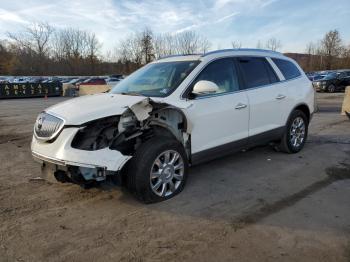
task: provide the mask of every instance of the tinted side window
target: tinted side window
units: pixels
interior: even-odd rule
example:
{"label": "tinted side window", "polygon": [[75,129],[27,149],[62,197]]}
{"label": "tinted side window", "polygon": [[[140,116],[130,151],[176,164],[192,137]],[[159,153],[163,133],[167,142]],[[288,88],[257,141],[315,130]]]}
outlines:
{"label": "tinted side window", "polygon": [[341,72],[338,76],[340,78],[346,78],[347,76],[345,72]]}
{"label": "tinted side window", "polygon": [[281,59],[277,59],[273,58],[273,61],[277,66],[280,70],[284,76],[286,80],[288,80],[300,76],[301,74],[297,67],[291,62],[286,60]]}
{"label": "tinted side window", "polygon": [[239,85],[236,70],[234,64],[233,59],[229,58],[226,58],[218,60],[212,62],[208,65],[205,68],[199,75],[192,85],[192,88],[198,81],[202,80],[211,81],[215,83],[219,87],[219,91],[216,93],[224,93],[231,92],[239,90]]}
{"label": "tinted side window", "polygon": [[275,73],[265,58],[255,57],[245,57],[238,59],[246,86],[246,88],[251,88],[266,85],[273,83],[278,82],[278,79]]}

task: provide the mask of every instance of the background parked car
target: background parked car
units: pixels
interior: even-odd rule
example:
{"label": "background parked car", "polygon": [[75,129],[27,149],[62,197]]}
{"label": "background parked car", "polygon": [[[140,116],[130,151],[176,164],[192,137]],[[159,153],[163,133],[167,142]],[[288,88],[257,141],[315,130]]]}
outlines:
{"label": "background parked car", "polygon": [[86,85],[104,85],[106,84],[106,80],[102,78],[90,78],[86,80],[81,83],[81,84]]}
{"label": "background parked car", "polygon": [[118,84],[121,80],[122,79],[116,78],[107,78],[106,81],[108,85],[114,85]]}
{"label": "background parked car", "polygon": [[120,80],[124,79],[124,75],[120,74],[113,74],[115,75],[110,75],[109,78],[116,78]]}
{"label": "background parked car", "polygon": [[9,83],[8,78],[6,77],[0,77],[0,84],[4,84]]}
{"label": "background parked car", "polygon": [[14,79],[13,78],[13,83],[20,84],[26,83],[30,82],[30,79],[27,77],[18,77]]}
{"label": "background parked car", "polygon": [[305,73],[307,77],[308,77],[310,81],[314,81],[314,79],[317,75],[318,76],[317,72],[309,72]]}
{"label": "background parked car", "polygon": [[344,87],[349,86],[350,84],[350,70],[338,70],[337,73],[338,73],[339,85],[343,86]]}
{"label": "background parked car", "polygon": [[346,86],[350,85],[350,70],[341,70],[334,72],[330,72],[325,75],[319,75],[323,77],[321,78],[313,81],[313,84],[316,89],[316,91],[321,92],[329,92],[331,93],[339,91],[344,91]]}

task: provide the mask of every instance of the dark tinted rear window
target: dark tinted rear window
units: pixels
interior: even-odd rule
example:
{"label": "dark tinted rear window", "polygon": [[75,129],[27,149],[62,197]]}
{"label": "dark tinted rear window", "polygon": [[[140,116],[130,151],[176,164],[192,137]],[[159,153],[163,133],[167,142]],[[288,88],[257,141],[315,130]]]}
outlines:
{"label": "dark tinted rear window", "polygon": [[244,80],[245,82],[246,88],[251,88],[266,85],[273,83],[278,82],[278,79],[275,73],[265,58],[255,57],[246,57],[242,58],[239,58],[239,62]]}
{"label": "dark tinted rear window", "polygon": [[297,67],[291,62],[286,60],[273,58],[273,61],[277,66],[280,70],[284,76],[286,80],[288,80],[300,76],[301,74]]}

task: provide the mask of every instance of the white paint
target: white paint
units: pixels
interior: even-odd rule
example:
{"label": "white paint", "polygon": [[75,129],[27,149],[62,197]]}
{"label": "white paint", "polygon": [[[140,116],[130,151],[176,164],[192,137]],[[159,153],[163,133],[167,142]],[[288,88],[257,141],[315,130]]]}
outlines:
{"label": "white paint", "polygon": [[[183,93],[204,67],[214,60],[225,57],[244,56],[276,57],[286,59],[296,64],[294,61],[278,53],[249,50],[233,50],[201,56],[196,55],[179,57],[171,57],[153,62],[156,63],[173,61],[198,60],[201,62],[189,75],[172,94],[164,98],[147,98],[139,96],[132,96],[113,94],[101,94],[72,99],[48,108],[46,112],[59,116],[65,120],[66,125],[78,125],[104,117],[123,114],[127,109],[131,109],[139,121],[147,119],[152,108],[148,101],[166,103],[182,110],[186,116],[188,126],[187,131],[191,136],[191,146],[192,154],[238,140],[286,125],[288,117],[294,107],[299,104],[307,104],[312,114],[314,110],[314,91],[310,82],[303,72],[299,78],[284,82],[284,77],[270,58],[268,60],[279,77],[281,82],[272,85],[226,94],[217,94],[208,97],[192,100],[182,98]],[[72,148],[70,144],[78,128],[68,128],[63,130],[56,140],[52,143],[42,143],[33,136],[32,148],[33,153],[69,164],[84,166],[88,165],[105,167],[109,170],[118,170],[131,157],[122,155],[119,151],[105,149],[94,151],[86,151]]]}

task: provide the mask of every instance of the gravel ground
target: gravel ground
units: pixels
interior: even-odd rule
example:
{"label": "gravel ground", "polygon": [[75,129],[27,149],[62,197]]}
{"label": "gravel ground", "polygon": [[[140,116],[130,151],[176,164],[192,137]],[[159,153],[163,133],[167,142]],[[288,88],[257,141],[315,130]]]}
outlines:
{"label": "gravel ground", "polygon": [[62,98],[5,100],[0,102],[0,261],[208,261],[350,261],[350,151],[350,120],[339,114],[343,94],[318,94],[319,112],[314,115],[310,128],[310,135],[304,150],[294,156],[273,151],[271,147],[260,147],[192,168],[185,190],[173,200],[147,206],[137,202],[123,187],[83,189],[76,185],[51,183],[37,178],[41,175],[40,166],[31,158],[30,147],[33,125],[37,114],[47,106],[66,100]]}

